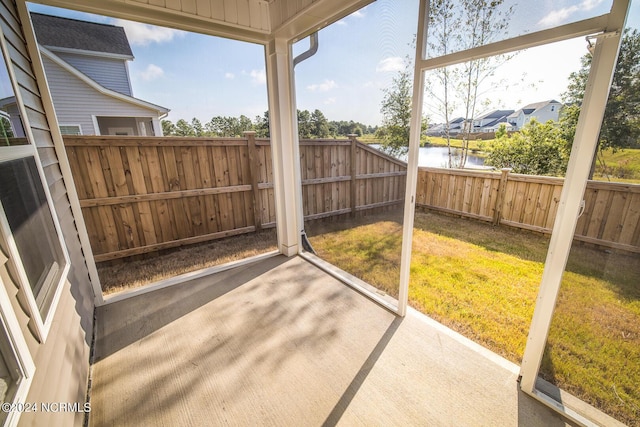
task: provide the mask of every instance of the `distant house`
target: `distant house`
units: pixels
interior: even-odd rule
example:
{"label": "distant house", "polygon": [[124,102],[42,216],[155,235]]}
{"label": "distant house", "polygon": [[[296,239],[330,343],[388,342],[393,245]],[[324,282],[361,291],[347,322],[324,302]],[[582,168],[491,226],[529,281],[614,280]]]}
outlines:
{"label": "distant house", "polygon": [[539,122],[544,123],[550,120],[557,121],[559,118],[559,113],[562,105],[559,101],[552,100],[529,104],[514,112],[507,117],[508,122],[514,127],[514,130],[520,130],[528,122],[535,118]]}
{"label": "distant house", "polygon": [[[127,62],[134,59],[127,37],[122,27],[32,13],[32,19],[60,128],[62,134],[107,135],[163,136],[160,121],[169,112],[167,108],[133,97]],[[10,112],[12,117],[19,115],[16,110]]]}
{"label": "distant house", "polygon": [[461,117],[457,117],[448,123],[449,131],[450,134],[458,134],[464,131],[465,118]]}
{"label": "distant house", "polygon": [[494,131],[498,128],[500,123],[507,123],[507,117],[513,113],[514,113],[514,110],[493,110],[482,115],[478,117],[473,120],[473,127],[472,132],[490,132]]}
{"label": "distant house", "polygon": [[446,123],[431,124],[425,133],[430,136],[444,136],[447,132],[447,127],[450,135],[456,135],[462,132],[464,128],[465,119],[462,117],[458,117]]}

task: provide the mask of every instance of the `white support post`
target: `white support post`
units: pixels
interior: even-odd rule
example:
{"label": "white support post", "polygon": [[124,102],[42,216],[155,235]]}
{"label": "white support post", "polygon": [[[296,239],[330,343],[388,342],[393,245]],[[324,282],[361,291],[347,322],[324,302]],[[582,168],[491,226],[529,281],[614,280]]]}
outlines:
{"label": "white support post", "polygon": [[418,169],[419,151],[419,146],[421,134],[423,97],[424,89],[424,73],[420,67],[421,61],[426,53],[426,29],[428,13],[429,0],[422,0],[420,4],[414,65],[414,71],[410,133],[405,196],[402,245],[398,305],[398,315],[405,317],[408,303],[408,292],[410,276],[410,267],[412,251],[412,244]]}
{"label": "white support post", "polygon": [[274,175],[274,188],[276,208],[276,224],[278,239],[278,249],[283,255],[290,256],[297,254],[301,247],[302,213],[301,194],[300,160],[297,131],[297,113],[296,109],[291,44],[286,40],[277,38],[270,41],[266,47],[266,63],[269,105],[270,133]]}
{"label": "white support post", "polygon": [[597,145],[600,128],[617,59],[621,37],[629,7],[629,0],[615,0],[609,18],[606,31],[607,37],[598,38],[587,83],[582,107],[578,121],[572,150],[546,259],[538,297],[536,303],[520,373],[522,391],[533,394],[549,331],[563,274],[572,244],[581,204],[590,170],[592,159]]}

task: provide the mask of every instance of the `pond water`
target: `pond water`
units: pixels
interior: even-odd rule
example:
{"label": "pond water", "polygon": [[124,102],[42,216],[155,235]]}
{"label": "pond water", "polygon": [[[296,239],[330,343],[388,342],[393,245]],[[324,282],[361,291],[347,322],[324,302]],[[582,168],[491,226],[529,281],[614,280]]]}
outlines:
{"label": "pond water", "polygon": [[[419,151],[419,167],[447,167],[448,163],[448,151],[447,147],[433,146],[421,147]],[[467,159],[466,168],[484,168],[484,159],[469,152]],[[461,150],[455,149],[454,150],[453,154],[457,156],[461,155]],[[370,144],[371,147],[378,149],[380,148],[380,144]],[[407,155],[399,157],[406,162]]]}
{"label": "pond water", "polygon": [[[445,147],[420,147],[420,154],[418,158],[418,166],[434,168],[446,168],[449,161],[449,150]],[[484,169],[484,159],[471,153],[468,154],[466,168],[475,168]],[[463,150],[453,149],[453,156],[459,156]],[[370,146],[377,149],[380,149],[380,144],[371,144]],[[408,157],[405,155],[400,157],[400,159],[406,161]]]}

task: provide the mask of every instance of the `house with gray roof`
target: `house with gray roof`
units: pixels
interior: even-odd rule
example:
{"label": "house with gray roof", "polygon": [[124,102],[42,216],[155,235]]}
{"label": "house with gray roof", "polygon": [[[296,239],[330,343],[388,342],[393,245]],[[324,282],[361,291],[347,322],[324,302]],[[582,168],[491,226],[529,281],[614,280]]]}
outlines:
{"label": "house with gray roof", "polygon": [[161,119],[167,115],[170,109],[134,97],[127,62],[135,59],[123,28],[117,26],[58,17],[35,13],[31,13],[33,25],[43,61],[48,83],[62,134],[107,135],[162,136]]}
{"label": "house with gray roof", "polygon": [[514,130],[520,130],[523,126],[534,118],[540,123],[544,123],[550,120],[558,121],[559,117],[559,112],[563,104],[555,100],[548,100],[545,101],[529,104],[514,112],[507,117],[507,121],[513,126]]}
{"label": "house with gray roof", "polygon": [[514,113],[514,110],[493,110],[488,112],[481,115],[473,120],[473,127],[472,132],[489,132],[494,131],[498,127],[500,123],[507,123],[507,118],[510,114]]}

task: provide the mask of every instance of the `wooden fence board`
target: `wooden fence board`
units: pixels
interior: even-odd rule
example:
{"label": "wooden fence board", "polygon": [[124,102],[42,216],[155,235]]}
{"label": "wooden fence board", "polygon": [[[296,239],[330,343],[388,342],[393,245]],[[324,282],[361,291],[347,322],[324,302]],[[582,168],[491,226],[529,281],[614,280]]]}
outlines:
{"label": "wooden fence board", "polygon": [[[620,233],[620,243],[630,245],[640,246],[640,242],[637,236],[640,232],[640,194],[630,194],[628,200],[629,203],[624,216]],[[634,241],[634,232],[636,236]]]}
{"label": "wooden fence board", "polygon": [[[257,138],[251,146],[248,137],[234,139],[81,137],[65,137],[68,155],[96,259],[112,259],[255,230],[261,226],[274,227],[276,218],[270,142]],[[354,140],[301,140],[300,150],[303,208],[305,218],[323,218],[375,208],[401,206],[406,182],[406,165]],[[546,233],[551,232],[557,211],[563,179],[512,174],[431,168],[420,168],[418,174],[417,204],[439,211]],[[585,194],[585,210],[576,227],[576,239],[640,253],[640,186],[589,181]]]}
{"label": "wooden fence board", "polygon": [[[93,250],[97,260],[108,260],[256,230],[263,226],[274,226],[276,220],[270,140],[256,139],[249,145],[250,134],[245,138],[184,138],[67,136],[65,142]],[[305,218],[320,218],[393,205],[403,201],[406,167],[400,162],[353,140],[308,140],[300,143],[303,207]]]}
{"label": "wooden fence board", "polygon": [[[419,168],[416,195],[417,205],[438,211],[506,225],[544,233],[551,233],[558,207],[564,180],[559,178],[509,174],[506,169],[502,174],[470,171],[429,168]],[[640,252],[640,185],[617,184],[589,181],[585,193],[585,207],[583,215],[579,218],[575,234],[577,240],[628,251]]]}
{"label": "wooden fence board", "polygon": [[613,241],[619,241],[620,233],[623,217],[626,211],[628,211],[629,206],[627,204],[630,194],[615,192],[612,191],[610,195],[607,219],[601,228],[602,230],[602,234],[601,238],[604,240]]}

